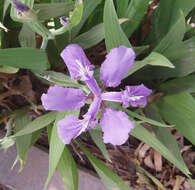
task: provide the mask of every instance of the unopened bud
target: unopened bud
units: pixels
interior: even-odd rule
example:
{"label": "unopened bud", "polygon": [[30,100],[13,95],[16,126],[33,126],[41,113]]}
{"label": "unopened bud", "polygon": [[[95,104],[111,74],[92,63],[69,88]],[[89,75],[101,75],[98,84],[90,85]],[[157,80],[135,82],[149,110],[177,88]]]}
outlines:
{"label": "unopened bud", "polygon": [[23,12],[27,12],[31,9],[30,8],[21,2],[17,0],[16,0],[13,2],[13,6],[19,11]]}
{"label": "unopened bud", "polygon": [[70,21],[69,17],[62,16],[60,19],[60,23],[64,26],[68,26],[70,23]]}

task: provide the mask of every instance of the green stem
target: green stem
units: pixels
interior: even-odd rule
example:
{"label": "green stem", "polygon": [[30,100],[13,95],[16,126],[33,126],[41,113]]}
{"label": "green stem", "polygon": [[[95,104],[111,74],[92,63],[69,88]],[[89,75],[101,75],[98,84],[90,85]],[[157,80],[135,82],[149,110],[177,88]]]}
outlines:
{"label": "green stem", "polygon": [[52,31],[52,35],[55,36],[60,35],[66,32],[71,29],[71,25],[67,25],[69,26],[63,26],[58,29],[54,31]]}

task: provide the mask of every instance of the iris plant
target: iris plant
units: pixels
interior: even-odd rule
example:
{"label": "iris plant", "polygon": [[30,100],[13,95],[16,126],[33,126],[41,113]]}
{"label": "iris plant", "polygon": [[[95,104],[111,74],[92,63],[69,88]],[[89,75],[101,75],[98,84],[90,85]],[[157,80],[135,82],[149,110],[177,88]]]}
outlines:
{"label": "iris plant", "polygon": [[[100,70],[100,78],[103,84],[103,88],[101,90],[93,76],[94,72],[94,66],[89,61],[81,47],[75,44],[68,45],[62,52],[61,56],[66,64],[72,79],[80,80],[85,82],[91,92],[88,96],[81,89],[67,88],[55,85],[50,87],[47,93],[42,95],[41,99],[43,105],[46,110],[56,110],[60,112],[67,110],[79,110],[90,97],[93,100],[86,114],[83,115],[81,120],[72,115],[66,117],[58,122],[58,133],[60,138],[65,144],[69,144],[71,140],[75,138],[84,132],[90,129],[94,129],[99,122],[101,129],[102,127],[104,143],[111,143],[114,145],[120,145],[126,142],[129,136],[129,132],[134,128],[134,122],[130,121],[128,115],[124,112],[115,110],[114,108],[108,107],[104,104],[104,101],[120,102],[124,108],[131,106],[135,107],[138,106],[145,106],[147,103],[147,97],[153,92],[142,84],[134,86],[126,86],[125,90],[118,92],[103,92],[108,87],[116,87],[119,85],[129,69],[132,68],[135,58],[135,54],[132,48],[128,48],[124,46],[112,49],[106,57],[105,61],[102,64]],[[99,119],[95,118],[102,107],[103,110]]]}

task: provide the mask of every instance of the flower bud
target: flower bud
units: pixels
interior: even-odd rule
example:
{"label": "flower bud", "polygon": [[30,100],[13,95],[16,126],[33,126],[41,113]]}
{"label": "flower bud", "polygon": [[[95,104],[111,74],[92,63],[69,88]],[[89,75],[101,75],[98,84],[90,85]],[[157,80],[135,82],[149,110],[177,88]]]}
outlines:
{"label": "flower bud", "polygon": [[64,26],[68,26],[70,23],[70,21],[69,17],[62,16],[60,19],[60,23]]}
{"label": "flower bud", "polygon": [[13,3],[13,5],[18,11],[23,12],[27,12],[31,9],[30,8],[21,2],[20,2],[17,0],[15,0]]}

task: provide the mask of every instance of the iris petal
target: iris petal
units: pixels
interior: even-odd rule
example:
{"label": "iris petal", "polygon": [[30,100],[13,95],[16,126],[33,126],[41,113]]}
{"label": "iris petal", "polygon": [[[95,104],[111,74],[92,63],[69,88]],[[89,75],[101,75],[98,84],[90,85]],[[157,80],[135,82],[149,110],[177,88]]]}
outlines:
{"label": "iris petal", "polygon": [[68,88],[66,88],[59,86],[56,85],[54,86],[49,87],[48,91],[46,94],[42,94],[41,100],[44,108],[47,110],[55,110],[61,112],[65,111],[66,110],[77,110],[81,108],[85,103],[86,97],[84,92],[80,89]]}
{"label": "iris petal", "polygon": [[64,119],[59,121],[57,125],[58,125],[58,134],[60,138],[63,142],[64,144],[68,144],[72,141],[71,140],[75,138],[80,134],[83,127],[83,125],[82,120],[80,120],[73,115],[70,115],[64,118]]}
{"label": "iris petal", "polygon": [[114,145],[120,145],[124,144],[127,140],[129,136],[129,132],[134,128],[134,123],[130,121],[127,114],[121,111],[117,111],[112,108],[106,108],[103,113],[100,120],[100,125],[104,134],[103,136],[104,142],[105,143],[110,143]]}
{"label": "iris petal", "polygon": [[128,107],[131,105],[131,106],[135,107],[140,106],[144,106],[142,107],[146,106],[147,102],[147,96],[149,96],[152,92],[152,90],[148,89],[145,85],[141,84],[141,85],[130,86],[126,86],[126,87],[125,91],[122,92],[122,96],[120,97],[122,97],[123,107],[127,108]]}
{"label": "iris petal", "polygon": [[88,112],[84,115],[82,120],[80,120],[73,115],[70,115],[63,119],[58,122],[58,134],[60,138],[64,143],[65,144],[69,144],[71,140],[75,138],[81,134],[81,133],[86,131],[92,128],[95,128],[97,121],[95,121],[95,118],[97,114],[100,107],[101,101],[101,99],[96,97],[90,106]]}
{"label": "iris petal", "polygon": [[105,60],[101,66],[100,71],[100,78],[104,85],[108,87],[115,87],[119,85],[124,77],[128,71],[133,65],[135,58],[135,54],[132,48],[128,48],[124,46],[120,46],[119,48],[115,48],[111,50],[109,54],[107,55]]}
{"label": "iris petal", "polygon": [[70,73],[71,77],[72,78],[77,80],[80,76],[80,79],[84,81],[87,80],[93,76],[93,72],[92,69],[94,68],[93,65],[91,65],[83,50],[79,45],[75,44],[70,44],[61,52],[61,56],[67,66]]}

